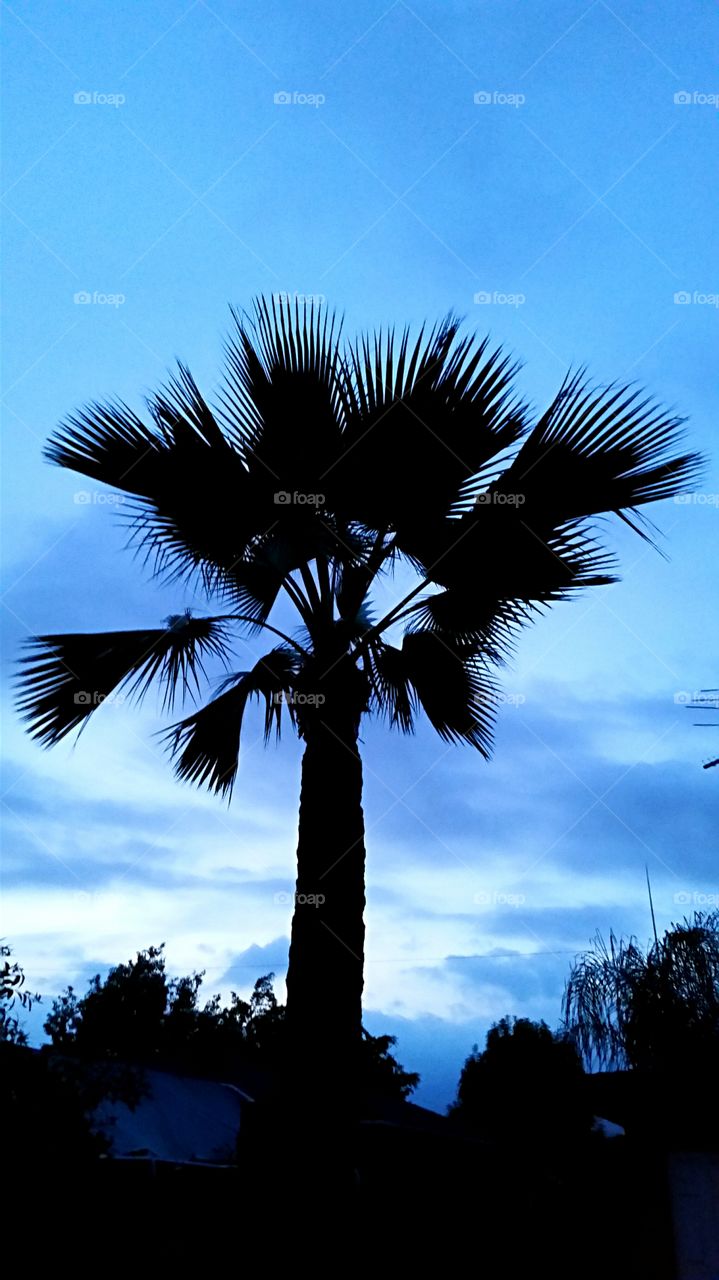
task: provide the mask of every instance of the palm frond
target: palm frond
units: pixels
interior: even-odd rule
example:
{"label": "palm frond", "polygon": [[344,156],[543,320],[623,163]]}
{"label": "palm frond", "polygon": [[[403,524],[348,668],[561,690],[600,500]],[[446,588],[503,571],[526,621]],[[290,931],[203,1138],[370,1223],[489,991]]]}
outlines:
{"label": "palm frond", "polygon": [[522,495],[525,520],[541,534],[570,520],[602,513],[617,513],[632,523],[627,513],[642,505],[682,493],[695,483],[703,465],[698,454],[677,452],[682,441],[684,419],[671,415],[638,389],[622,384],[599,389],[587,382],[582,369],[566,378],[557,396],[525,440],[513,462],[492,487],[492,492]]}
{"label": "palm frond", "polygon": [[386,540],[367,534],[361,527],[351,526],[343,529],[332,556],[332,591],[340,617],[351,625],[363,626],[369,615],[368,593],[376,576],[381,570],[390,568],[391,553],[387,549]]}
{"label": "palm frond", "polygon": [[426,631],[435,632],[450,644],[461,644],[491,662],[500,665],[505,664],[515,653],[517,631],[531,619],[531,611],[525,602],[511,599],[500,600],[478,589],[464,591],[451,589],[422,597],[408,608],[405,615],[409,631]]}
{"label": "palm frond", "polygon": [[409,680],[426,715],[441,738],[448,742],[466,742],[475,747],[487,760],[491,754],[494,722],[498,696],[497,685],[488,674],[486,666],[468,649],[460,644],[451,644],[434,632],[409,632],[405,636],[401,647]]}
{"label": "palm frond", "polygon": [[151,498],[156,489],[162,466],[162,456],[170,443],[165,432],[148,427],[134,412],[121,402],[95,403],[69,417],[50,437],[44,451],[45,458],[56,465],[78,472],[89,478],[143,498]]}
{"label": "palm frond", "polygon": [[249,694],[246,682],[246,673],[241,673],[230,686],[193,714],[174,725],[164,733],[164,739],[172,756],[176,759],[175,771],[177,778],[202,786],[221,796],[231,795],[237,773],[242,722]]}
{"label": "palm frond", "polygon": [[[273,493],[281,491],[321,494],[323,474],[334,465],[339,450],[341,417],[339,337],[342,325],[322,307],[283,300],[257,298],[252,316],[232,310],[235,327],[226,345],[227,376],[221,397],[224,423],[233,440],[238,440],[255,483]],[[294,512],[282,509],[278,514],[284,519]]]}
{"label": "palm frond", "polygon": [[399,649],[377,638],[368,649],[367,663],[374,707],[388,718],[391,725],[405,732],[413,731],[417,713],[422,709],[441,738],[448,742],[466,742],[476,747],[487,759],[491,753],[492,729],[498,698],[496,683],[490,678],[485,664],[479,660],[469,647],[452,641],[434,632],[407,632]]}
{"label": "palm frond", "polygon": [[529,620],[536,609],[567,598],[588,587],[608,585],[616,580],[614,557],[605,551],[590,526],[576,522],[540,535],[526,522],[523,507],[481,502],[461,518],[443,521],[416,532],[404,548],[421,566],[426,579],[445,588],[446,592],[418,601],[410,610],[421,623],[441,630],[443,623],[468,639],[474,634],[502,639],[502,634]]}
{"label": "palm frond", "polygon": [[242,724],[248,700],[255,695],[265,702],[265,740],[269,739],[273,726],[279,738],[282,708],[286,707],[293,723],[293,689],[298,667],[296,654],[285,646],[280,646],[261,658],[250,671],[237,673],[226,678],[218,695],[203,707],[165,731],[163,737],[176,761],[176,775],[181,779],[203,786],[222,796],[231,794],[238,768]]}
{"label": "palm frond", "polygon": [[281,731],[281,714],[284,706],[287,710],[290,720],[294,725],[295,716],[293,699],[296,682],[301,666],[297,652],[284,644],[272,650],[257,663],[247,675],[246,684],[249,696],[255,696],[265,704],[265,741],[269,740],[273,727],[278,739]]}
{"label": "palm frond", "polygon": [[195,618],[187,614],[167,618],[167,626],[162,629],[83,634],[51,635],[33,638],[28,643],[33,652],[21,660],[24,669],[19,678],[18,710],[29,726],[29,732],[45,745],[54,744],[87,721],[90,715],[108,698],[125,689],[127,698],[142,698],[155,679],[164,687],[164,706],[171,707],[178,692],[183,694],[199,691],[199,677],[205,675],[203,659],[211,657],[226,661],[228,651],[225,625],[214,618]]}
{"label": "palm frond", "polygon": [[367,667],[372,693],[372,701],[375,709],[389,721],[390,725],[404,733],[414,732],[415,718],[419,705],[416,693],[410,681],[406,661],[402,651],[378,638],[368,649]]}
{"label": "palm frond", "polygon": [[93,404],[61,426],[51,437],[45,452],[48,460],[132,495],[120,512],[130,524],[130,541],[155,573],[169,581],[184,580],[197,573],[206,591],[215,588],[244,556],[250,542],[277,522],[275,504],[252,483],[241,455],[226,438],[186,366],[181,364],[168,386],[147,401],[154,426],[148,427],[122,404]]}
{"label": "palm frond", "polygon": [[160,430],[169,432],[170,437],[175,444],[184,440],[191,449],[200,441],[218,451],[225,458],[229,443],[220,426],[214,413],[203,396],[189,368],[182,362],[178,362],[177,372],[171,376],[167,387],[151,397],[148,402],[148,406]]}
{"label": "palm frond", "polygon": [[563,1020],[588,1065],[660,1068],[679,1063],[690,1069],[695,1052],[700,1062],[708,1047],[715,1046],[719,1021],[719,911],[695,912],[693,918],[672,926],[645,951],[633,937],[617,939],[611,932],[607,944],[598,932],[589,951],[576,959],[563,995]]}
{"label": "palm frond", "polygon": [[406,329],[398,340],[393,330],[349,346],[343,404],[346,421],[343,457],[338,464],[339,492],[353,512],[371,528],[396,528],[433,515],[445,515],[475,473],[492,457],[514,443],[525,430],[525,410],[512,391],[517,366],[498,349],[490,351],[488,339],[459,338],[459,321],[451,316],[427,333],[422,329],[412,345]]}

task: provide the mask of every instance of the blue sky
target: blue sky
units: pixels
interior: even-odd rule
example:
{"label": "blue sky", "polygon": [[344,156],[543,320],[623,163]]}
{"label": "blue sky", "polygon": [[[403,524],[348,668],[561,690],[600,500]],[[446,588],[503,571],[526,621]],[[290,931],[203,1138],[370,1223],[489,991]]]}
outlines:
{"label": "blue sky", "polygon": [[[345,315],[347,330],[438,317],[453,309],[521,357],[520,390],[541,407],[573,364],[586,363],[597,380],[635,379],[690,419],[691,441],[710,457],[698,494],[654,509],[666,559],[624,530],[607,530],[624,566],[623,583],[557,609],[525,637],[505,683],[493,763],[441,743],[426,726],[404,742],[369,724],[365,736],[368,859],[367,1025],[399,1034],[399,1058],[424,1076],[418,1099],[441,1107],[450,1099],[462,1060],[493,1019],[512,1012],[556,1022],[567,964],[598,928],[649,935],[644,866],[649,865],[659,925],[716,899],[717,777],[701,769],[718,731],[694,729],[682,695],[716,683],[718,477],[713,382],[717,337],[715,145],[719,83],[710,53],[718,28],[712,3],[537,3],[533,0],[356,0],[355,5],[163,1],[147,4],[17,2],[3,7],[5,36],[4,656],[7,675],[27,633],[155,625],[191,601],[146,582],[133,562],[109,495],[41,462],[41,445],[58,420],[85,401],[113,393],[136,407],[181,356],[209,394],[218,382],[228,302],[245,306],[257,292],[320,295]],[[251,726],[232,807],[176,784],[152,734],[163,722],[150,702],[138,713],[121,703],[98,713],[78,743],[42,753],[6,712],[2,931],[44,995],[164,939],[172,971],[206,967],[208,987],[246,990],[259,974],[286,964],[300,753],[294,740],[264,752],[259,721]]]}

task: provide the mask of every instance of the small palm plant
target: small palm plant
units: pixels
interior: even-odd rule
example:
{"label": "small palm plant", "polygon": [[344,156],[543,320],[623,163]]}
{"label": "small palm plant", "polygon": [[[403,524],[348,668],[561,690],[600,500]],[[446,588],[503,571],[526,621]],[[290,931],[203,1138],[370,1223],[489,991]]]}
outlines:
{"label": "small palm plant", "polygon": [[[149,403],[147,421],[120,403],[93,404],[58,428],[45,450],[49,460],[130,495],[133,540],[157,576],[204,592],[212,612],[202,618],[181,611],[159,629],[39,636],[25,660],[20,706],[33,735],[48,746],[86,724],[104,698],[120,687],[140,697],[158,681],[169,711],[177,694],[199,695],[207,660],[223,660],[230,669],[218,691],[166,730],[178,776],[229,797],[236,777],[243,719],[250,700],[262,701],[267,737],[287,722],[304,742],[297,854],[297,880],[287,985],[287,1014],[293,1070],[307,1097],[331,1099],[332,1085],[311,1046],[331,1042],[336,1050],[331,1075],[350,1098],[361,1035],[364,942],[365,854],[359,733],[363,716],[377,713],[402,734],[412,730],[421,711],[446,743],[467,743],[488,758],[498,694],[494,671],[508,658],[518,631],[554,602],[614,581],[613,561],[599,542],[596,518],[613,513],[648,538],[637,509],[687,488],[697,472],[697,455],[675,452],[682,423],[631,387],[593,388],[579,372],[567,377],[550,405],[535,421],[513,391],[516,366],[501,351],[461,333],[454,317],[415,337],[390,331],[344,344],[338,323],[324,311],[259,300],[252,315],[233,313],[225,385],[211,408],[184,365]],[[376,586],[399,570],[413,582],[383,614],[372,601]],[[262,633],[272,647],[250,670],[237,670],[237,641]],[[277,626],[280,601],[294,610],[295,624]]]}
{"label": "small palm plant", "polygon": [[719,911],[713,910],[674,924],[646,950],[634,938],[618,939],[611,932],[608,943],[597,933],[590,950],[575,962],[563,996],[563,1020],[588,1066],[666,1069],[680,1065],[685,1070],[719,1062]]}

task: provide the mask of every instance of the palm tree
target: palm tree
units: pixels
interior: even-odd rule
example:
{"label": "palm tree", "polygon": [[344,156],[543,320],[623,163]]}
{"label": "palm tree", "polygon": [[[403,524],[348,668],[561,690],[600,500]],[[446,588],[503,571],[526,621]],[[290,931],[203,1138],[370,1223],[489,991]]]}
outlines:
{"label": "palm tree", "polygon": [[[363,716],[376,712],[402,733],[411,732],[422,710],[442,739],[490,754],[497,688],[492,671],[509,657],[517,631],[554,602],[614,581],[613,560],[598,540],[594,519],[611,512],[649,539],[637,507],[675,494],[693,482],[699,458],[675,452],[681,423],[631,387],[590,387],[581,371],[567,376],[549,407],[534,421],[514,392],[515,364],[487,341],[461,335],[454,316],[415,337],[390,331],[344,344],[340,325],[323,310],[277,302],[257,301],[253,314],[237,313],[226,347],[226,380],[212,409],[184,365],[149,402],[147,422],[119,402],[92,404],[60,426],[45,448],[48,460],[131,495],[132,537],[157,576],[203,591],[213,614],[178,613],[157,630],[37,636],[25,661],[20,706],[33,735],[48,746],[86,723],[104,697],[121,686],[140,697],[158,681],[169,710],[177,693],[198,694],[208,660],[222,659],[230,669],[217,693],[166,730],[178,776],[229,797],[236,778],[243,714],[253,697],[264,703],[266,737],[288,722],[303,741],[295,902],[287,983],[287,1015],[294,1077],[313,1106],[320,1096],[328,1113],[351,1097],[361,1029],[365,852],[359,731]],[[413,574],[412,584],[381,617],[372,604],[373,586],[396,569]],[[261,632],[273,647],[249,670],[232,669],[235,640]],[[329,1039],[336,1049],[334,1085],[311,1051]],[[276,605],[293,606],[295,621],[281,630]]]}
{"label": "palm tree", "polygon": [[676,924],[644,951],[635,938],[618,939],[611,932],[608,943],[597,933],[590,950],[575,962],[562,999],[564,1022],[590,1069],[592,1065],[665,1070],[678,1067],[695,1072],[719,1064],[719,910],[706,913],[695,912],[692,918]]}

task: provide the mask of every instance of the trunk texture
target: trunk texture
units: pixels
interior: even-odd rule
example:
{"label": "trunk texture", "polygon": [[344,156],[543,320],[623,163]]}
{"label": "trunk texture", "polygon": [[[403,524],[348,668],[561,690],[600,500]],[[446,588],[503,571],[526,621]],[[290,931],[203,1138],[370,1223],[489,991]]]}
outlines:
{"label": "trunk texture", "polygon": [[292,1171],[325,1195],[349,1187],[355,1165],[360,1101],[360,1067],[364,946],[365,858],[361,760],[358,749],[359,722],[367,700],[366,680],[344,652],[317,655],[317,666],[307,674],[307,701],[297,707],[298,722],[304,739],[298,836],[296,889],[287,982],[287,1053],[282,1088]]}
{"label": "trunk texture", "polygon": [[347,654],[336,649],[316,658],[296,707],[297,723],[305,743],[302,770],[297,855],[297,878],[287,983],[286,1038],[276,1091],[256,1112],[256,1120],[245,1144],[247,1169],[256,1171],[258,1187],[272,1181],[281,1196],[297,1208],[320,1203],[346,1206],[353,1204],[360,1104],[360,1069],[364,943],[365,859],[361,761],[358,749],[359,720],[367,704],[366,680]]}
{"label": "trunk texture", "polygon": [[302,767],[295,902],[287,982],[288,1078],[286,1088],[298,1126],[297,1139],[305,1154],[308,1141],[322,1165],[346,1165],[358,1117],[364,946],[365,859],[361,761],[358,750],[356,724],[350,716],[343,723],[334,716],[331,723],[318,722],[308,731]]}

